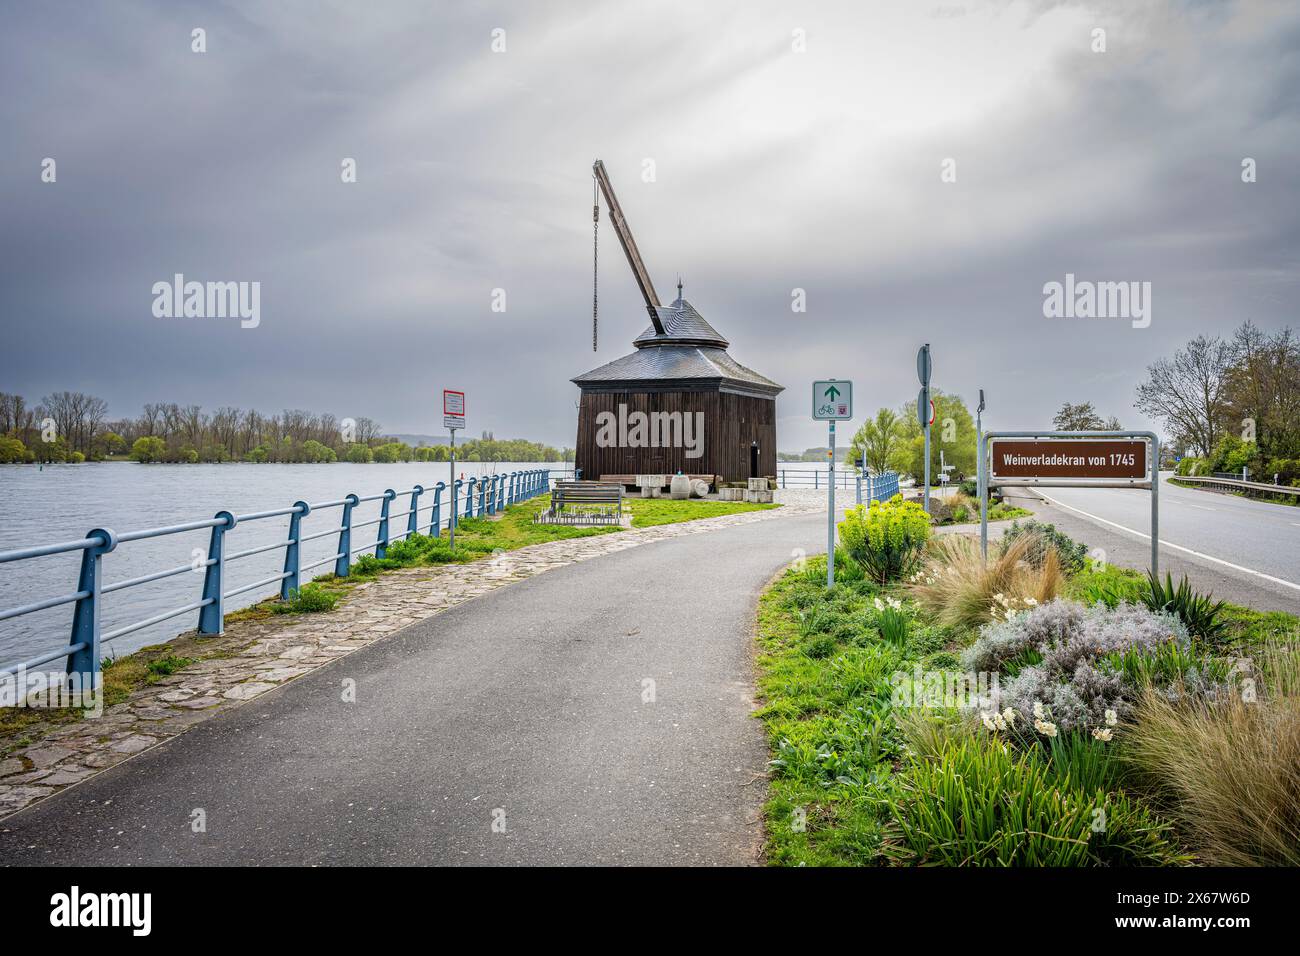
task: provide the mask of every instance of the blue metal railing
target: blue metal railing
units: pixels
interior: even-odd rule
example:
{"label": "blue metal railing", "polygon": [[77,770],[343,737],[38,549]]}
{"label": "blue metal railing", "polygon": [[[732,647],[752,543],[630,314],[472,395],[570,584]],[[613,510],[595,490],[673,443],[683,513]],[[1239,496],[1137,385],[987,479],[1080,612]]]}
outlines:
{"label": "blue metal railing", "polygon": [[858,476],[858,497],[860,503],[868,503],[872,501],[886,501],[899,493],[899,474],[891,472],[880,475],[874,475]]}
{"label": "blue metal railing", "polygon": [[[125,635],[187,613],[198,611],[198,634],[223,634],[225,600],[255,589],[277,585],[281,599],[288,599],[301,585],[304,573],[332,562],[335,576],[348,576],[354,556],[373,549],[377,557],[384,557],[391,544],[426,527],[429,536],[440,537],[442,529],[457,521],[458,502],[464,502],[463,518],[494,514],[511,504],[549,493],[551,473],[547,468],[473,477],[466,483],[456,478],[447,520],[441,516],[441,494],[447,485],[440,481],[431,491],[431,504],[419,504],[427,490],[418,484],[401,493],[392,489],[362,498],[352,493],[341,499],[312,504],[299,500],[292,507],[238,515],[223,510],[210,519],[119,534],[97,527],[78,540],[0,552],[0,564],[71,552],[81,551],[80,572],[76,591],[1,611],[0,622],[67,604],[74,604],[71,634],[67,645],[25,661],[0,667],[0,676],[15,675],[65,657],[68,674],[92,675],[93,683],[81,685],[99,687],[101,647]],[[109,584],[103,581],[103,557],[125,543],[206,529],[211,533],[205,559]],[[104,633],[100,624],[106,594],[161,580],[195,570],[205,571],[200,599]],[[240,523],[289,516],[288,540],[234,552],[226,551],[226,534]],[[224,590],[225,567],[233,561],[281,548],[285,549],[283,572],[231,590]],[[301,564],[301,544],[337,534],[336,553],[306,565]],[[340,508],[339,526],[303,535],[302,520],[310,514]],[[381,501],[379,518],[355,523],[351,515],[359,504]],[[352,532],[377,525],[375,542],[352,547]],[[407,510],[393,513],[390,506],[398,497],[410,495]],[[405,531],[391,533],[392,523],[407,517]],[[420,518],[422,512],[431,512],[427,526]]]}

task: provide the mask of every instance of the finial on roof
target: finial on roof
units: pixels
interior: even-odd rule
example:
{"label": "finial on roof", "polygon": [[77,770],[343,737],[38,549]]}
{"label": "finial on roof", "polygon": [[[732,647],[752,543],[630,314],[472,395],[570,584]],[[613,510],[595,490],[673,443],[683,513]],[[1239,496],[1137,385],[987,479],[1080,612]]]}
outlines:
{"label": "finial on roof", "polygon": [[677,284],[678,294],[678,300],[681,301],[683,297],[682,293],[683,285],[681,278],[679,273]]}

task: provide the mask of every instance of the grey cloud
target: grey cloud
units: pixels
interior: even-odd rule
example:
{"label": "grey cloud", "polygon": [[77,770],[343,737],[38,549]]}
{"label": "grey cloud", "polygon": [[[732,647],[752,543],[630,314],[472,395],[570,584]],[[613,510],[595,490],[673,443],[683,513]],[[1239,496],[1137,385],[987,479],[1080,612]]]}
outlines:
{"label": "grey cloud", "polygon": [[[787,386],[779,407],[783,450],[821,443],[825,434],[807,419],[809,381],[823,375],[855,378],[861,414],[914,396],[913,353],[922,340],[934,343],[937,385],[968,396],[985,386],[995,426],[1041,426],[1063,400],[1087,400],[1137,426],[1131,391],[1145,364],[1200,332],[1225,333],[1247,317],[1268,328],[1292,322],[1296,286],[1299,15],[1292,4],[961,4],[962,16],[933,16],[923,5],[791,4],[187,4],[11,5],[0,16],[0,310],[5,330],[0,389],[38,396],[64,387],[96,392],[121,416],[152,400],[318,409],[377,418],[393,431],[436,431],[435,390],[452,385],[469,391],[471,429],[573,443],[573,375],[626,352],[645,315],[608,222],[601,221],[601,353],[590,352],[591,160],[604,158],[661,292],[682,272],[690,300],[731,340],[736,358]],[[149,287],[178,271],[192,278],[262,281],[262,326],[152,318]],[[1156,314],[1149,330],[1118,320],[1044,320],[1040,288],[1070,272],[1088,279],[1152,281]],[[41,157],[59,160],[58,185],[38,182]],[[189,29],[206,27],[209,53],[189,53]],[[339,183],[341,158],[358,159],[359,184]],[[1108,53],[1088,51],[1091,26],[1107,28]],[[1240,183],[1241,157],[1259,161],[1259,183]],[[790,313],[791,288],[807,289],[809,313]],[[958,183],[940,184],[939,161],[957,159]],[[494,26],[507,29],[509,53],[488,51]],[[792,28],[807,29],[808,53],[789,53]],[[507,289],[509,312],[488,311],[494,287]],[[656,160],[657,182],[639,180],[644,157]]]}

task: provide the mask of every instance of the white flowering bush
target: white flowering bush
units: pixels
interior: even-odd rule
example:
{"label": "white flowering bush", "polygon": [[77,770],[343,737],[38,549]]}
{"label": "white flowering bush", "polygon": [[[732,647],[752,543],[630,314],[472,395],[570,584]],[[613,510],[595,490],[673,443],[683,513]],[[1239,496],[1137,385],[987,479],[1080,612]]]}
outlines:
{"label": "white flowering bush", "polygon": [[1020,725],[1050,739],[1062,732],[1083,731],[1104,742],[1110,740],[1118,723],[1131,709],[1139,688],[1128,670],[1113,663],[1118,657],[1160,656],[1169,648],[1185,652],[1191,646],[1187,630],[1175,616],[1124,603],[1113,610],[1099,604],[1089,608],[1072,601],[1058,600],[1014,614],[984,626],[978,639],[963,655],[962,664],[966,671],[996,673],[1008,678],[1000,683],[993,705],[1006,727],[1000,726],[990,711],[985,726],[995,730],[1014,729],[1014,722],[1005,720],[1009,710],[1020,719]]}

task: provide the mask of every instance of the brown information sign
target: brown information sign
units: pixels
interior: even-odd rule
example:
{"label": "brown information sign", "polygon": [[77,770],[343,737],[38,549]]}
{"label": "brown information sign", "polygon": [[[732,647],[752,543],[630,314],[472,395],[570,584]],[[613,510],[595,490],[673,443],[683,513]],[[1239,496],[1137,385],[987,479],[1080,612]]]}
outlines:
{"label": "brown information sign", "polygon": [[990,440],[990,481],[995,484],[997,479],[1118,479],[1145,480],[1149,479],[1147,441],[1135,439],[994,439]]}

